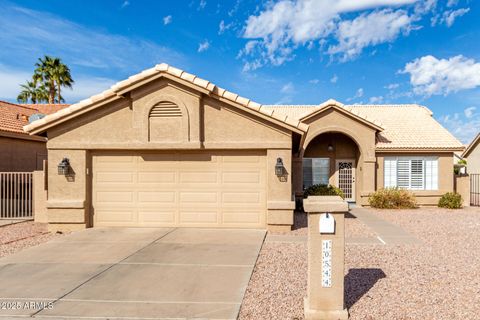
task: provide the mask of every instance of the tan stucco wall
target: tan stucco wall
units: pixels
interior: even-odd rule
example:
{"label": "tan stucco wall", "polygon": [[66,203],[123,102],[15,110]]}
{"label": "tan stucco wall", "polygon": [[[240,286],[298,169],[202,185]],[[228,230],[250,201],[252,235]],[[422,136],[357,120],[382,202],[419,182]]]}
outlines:
{"label": "tan stucco wall", "polygon": [[[86,173],[91,170],[91,150],[213,150],[228,149],[267,150],[267,172],[268,188],[267,193],[268,223],[290,228],[293,221],[293,207],[291,181],[291,155],[292,135],[291,131],[217,100],[204,96],[198,92],[169,80],[161,79],[133,91],[129,97],[119,102],[114,102],[84,114],[48,130],[49,168],[48,219],[53,226],[61,227],[61,223],[90,226],[89,215],[91,188],[91,175]],[[148,117],[151,108],[161,101],[174,102],[182,111],[183,125],[177,130],[181,131],[178,139],[167,136],[164,141],[151,141],[149,132],[150,124]],[[68,157],[75,172],[75,181],[57,174],[57,166],[63,157]],[[289,176],[281,181],[275,175],[275,164],[278,157],[282,158]],[[164,125],[159,121],[158,126]]]}
{"label": "tan stucco wall", "polygon": [[41,170],[43,161],[47,158],[47,154],[46,143],[42,141],[35,141],[11,138],[0,136],[0,172],[31,172],[35,170]]}
{"label": "tan stucco wall", "polygon": [[470,206],[470,176],[468,175],[456,175],[455,174],[454,179],[455,192],[459,193],[462,197],[463,201],[463,206]]}
{"label": "tan stucco wall", "polygon": [[384,158],[391,156],[395,157],[400,156],[421,156],[438,157],[438,190],[412,191],[416,197],[419,205],[430,206],[436,206],[441,196],[446,193],[454,191],[454,175],[452,162],[453,157],[453,153],[381,153],[377,153],[377,161],[378,165],[377,174],[377,188],[380,189],[384,187]]}
{"label": "tan stucco wall", "polygon": [[[294,162],[295,177],[294,184],[294,189],[296,194],[300,194],[303,187],[303,172],[301,160],[303,156],[308,157],[309,153],[316,154],[322,149],[326,149],[326,145],[320,144],[309,151],[309,145],[314,142],[315,138],[324,133],[340,133],[347,136],[357,144],[359,153],[355,158],[356,160],[356,201],[360,204],[367,204],[366,196],[375,190],[375,168],[376,164],[375,151],[375,140],[376,130],[357,120],[345,114],[334,109],[329,109],[324,112],[320,113],[306,121],[310,126],[305,138],[302,150]],[[350,156],[354,153],[348,150],[351,143],[346,139],[341,138],[339,142],[338,151],[339,153],[337,158]],[[335,166],[335,161],[331,161],[331,165]]]}
{"label": "tan stucco wall", "polygon": [[35,222],[42,223],[47,223],[48,221],[46,206],[47,196],[47,185],[46,180],[45,171],[33,171],[33,210],[34,218]]}
{"label": "tan stucco wall", "polygon": [[474,147],[472,151],[470,153],[467,158],[467,167],[468,173],[476,174],[480,174],[480,143],[475,147]]}

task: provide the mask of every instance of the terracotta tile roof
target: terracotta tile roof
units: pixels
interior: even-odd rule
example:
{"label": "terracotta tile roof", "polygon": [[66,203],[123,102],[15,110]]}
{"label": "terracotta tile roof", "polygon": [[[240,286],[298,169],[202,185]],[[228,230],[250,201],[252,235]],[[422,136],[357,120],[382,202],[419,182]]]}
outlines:
{"label": "terracotta tile roof", "polygon": [[39,113],[37,109],[32,108],[11,103],[2,101],[0,101],[0,131],[19,133],[26,134],[22,127],[28,124],[28,117],[34,114]]}
{"label": "terracotta tile roof", "polygon": [[[462,150],[464,146],[447,130],[436,121],[432,116],[432,112],[426,107],[414,104],[408,104],[404,105],[342,105],[345,109],[373,122],[379,124],[384,130],[377,133],[377,149],[449,149]],[[272,105],[264,106],[283,114],[300,119],[320,109],[323,105]]]}
{"label": "terracotta tile roof", "polygon": [[18,105],[25,106],[31,108],[38,109],[39,113],[47,115],[54,113],[62,109],[66,108],[70,106],[70,104],[20,104]]}
{"label": "terracotta tile roof", "polygon": [[278,121],[286,126],[292,127],[302,132],[306,131],[308,126],[295,118],[278,113],[274,113],[270,108],[264,108],[262,105],[221,88],[210,82],[194,75],[168,65],[163,63],[157,65],[138,74],[132,76],[127,79],[114,84],[111,88],[89,98],[72,105],[53,114],[49,115],[26,126],[25,130],[29,132],[42,130],[63,117],[74,114],[93,105],[100,105],[107,102],[119,99],[122,93],[130,91],[135,87],[162,76],[172,77],[194,85],[200,89],[205,91],[209,94],[227,102],[232,103],[267,117]]}

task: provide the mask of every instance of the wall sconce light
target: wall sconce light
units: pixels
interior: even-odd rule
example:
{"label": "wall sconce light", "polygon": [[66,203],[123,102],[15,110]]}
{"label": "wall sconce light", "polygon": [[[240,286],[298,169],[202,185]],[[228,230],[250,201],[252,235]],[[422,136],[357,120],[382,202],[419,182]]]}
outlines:
{"label": "wall sconce light", "polygon": [[284,167],[283,163],[282,158],[278,157],[276,162],[275,169],[275,173],[277,177],[280,177],[284,175]]}
{"label": "wall sconce light", "polygon": [[334,148],[332,144],[330,143],[329,142],[327,149],[329,152],[335,151],[334,150]]}
{"label": "wall sconce light", "polygon": [[58,165],[58,173],[59,175],[63,175],[65,176],[69,174],[70,168],[70,163],[68,158],[63,158],[61,162]]}

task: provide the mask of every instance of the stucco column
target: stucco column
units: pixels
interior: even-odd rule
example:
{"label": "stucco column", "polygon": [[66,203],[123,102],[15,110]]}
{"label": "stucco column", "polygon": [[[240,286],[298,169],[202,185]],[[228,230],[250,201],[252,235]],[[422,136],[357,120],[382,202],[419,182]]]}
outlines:
{"label": "stucco column", "polygon": [[307,295],[304,301],[304,313],[306,319],[319,320],[329,320],[348,319],[348,312],[344,305],[344,265],[345,247],[344,224],[344,216],[348,211],[348,203],[337,196],[311,196],[304,200],[304,208],[308,215],[308,272]]}
{"label": "stucco column", "polygon": [[[292,198],[292,157],[290,149],[267,149],[267,177],[268,181],[267,208],[267,226],[268,230],[283,231],[289,231],[294,221],[294,215],[295,203]],[[275,167],[278,157],[282,160],[284,168],[284,176],[278,177],[275,173]]]}
{"label": "stucco column", "polygon": [[362,180],[362,186],[360,197],[361,195],[361,205],[368,205],[368,196],[376,190],[376,167],[377,163],[375,158],[367,158],[363,160],[361,170],[363,171]]}
{"label": "stucco column", "polygon": [[[87,152],[84,150],[70,150],[48,149],[48,189],[47,212],[47,217],[49,224],[49,230],[54,231],[63,231],[76,230],[86,228],[88,222],[87,185]],[[63,158],[68,158],[70,162],[70,172],[67,176],[58,174],[57,166]]]}

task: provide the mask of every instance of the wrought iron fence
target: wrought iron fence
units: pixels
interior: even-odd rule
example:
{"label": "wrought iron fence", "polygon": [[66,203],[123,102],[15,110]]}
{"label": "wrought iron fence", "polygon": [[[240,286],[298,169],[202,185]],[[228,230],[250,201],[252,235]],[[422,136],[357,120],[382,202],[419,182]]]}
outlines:
{"label": "wrought iron fence", "polygon": [[480,206],[480,174],[470,174],[470,205],[475,206]]}
{"label": "wrought iron fence", "polygon": [[33,217],[33,172],[0,172],[0,219],[28,219]]}

